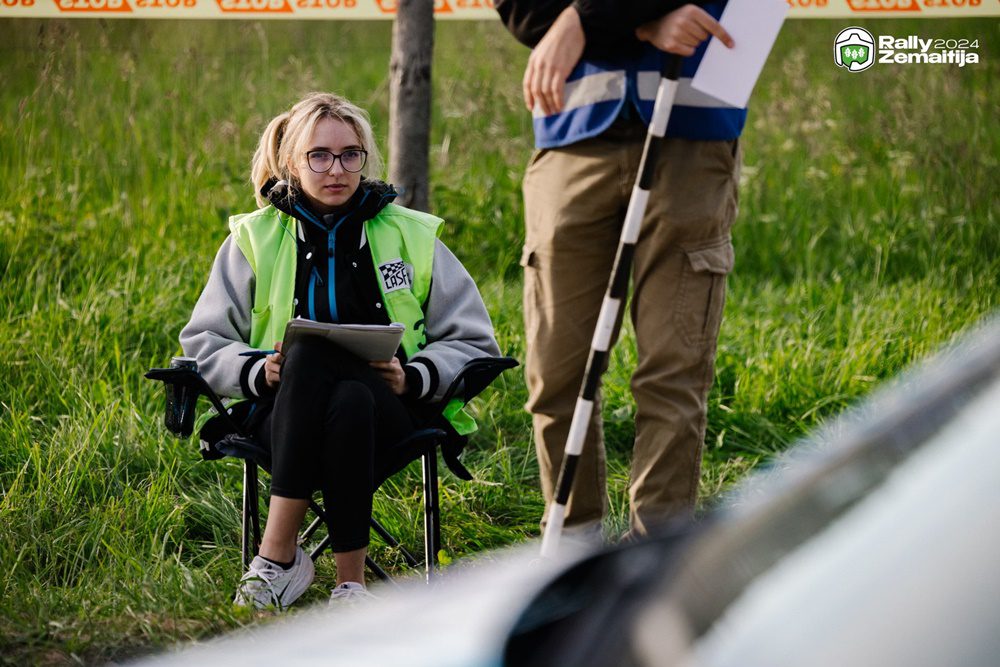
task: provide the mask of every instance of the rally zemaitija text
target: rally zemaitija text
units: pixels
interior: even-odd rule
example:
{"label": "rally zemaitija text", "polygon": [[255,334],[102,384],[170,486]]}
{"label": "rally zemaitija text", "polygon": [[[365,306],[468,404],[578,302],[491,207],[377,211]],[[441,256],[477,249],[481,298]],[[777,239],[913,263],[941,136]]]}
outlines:
{"label": "rally zemaitija text", "polygon": [[979,62],[979,57],[977,51],[967,51],[963,49],[955,49],[935,51],[930,50],[935,40],[931,39],[922,39],[915,35],[911,35],[905,38],[896,38],[890,35],[880,35],[878,39],[879,53],[879,63],[892,64],[911,64],[918,63],[941,64],[956,64],[962,68],[965,64],[975,64]]}

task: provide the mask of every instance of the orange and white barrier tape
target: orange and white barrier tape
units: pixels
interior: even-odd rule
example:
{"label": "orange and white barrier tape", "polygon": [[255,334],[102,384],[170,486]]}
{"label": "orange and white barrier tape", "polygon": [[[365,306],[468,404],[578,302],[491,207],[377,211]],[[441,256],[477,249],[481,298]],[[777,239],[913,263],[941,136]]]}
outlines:
{"label": "orange and white barrier tape", "polygon": [[[66,17],[197,19],[296,19],[351,20],[392,19],[395,14],[398,0],[0,0],[0,18],[33,17],[47,18]],[[1000,0],[788,0],[790,18],[969,17],[1000,16]],[[497,20],[492,0],[435,0],[435,14],[438,19],[464,19]]]}

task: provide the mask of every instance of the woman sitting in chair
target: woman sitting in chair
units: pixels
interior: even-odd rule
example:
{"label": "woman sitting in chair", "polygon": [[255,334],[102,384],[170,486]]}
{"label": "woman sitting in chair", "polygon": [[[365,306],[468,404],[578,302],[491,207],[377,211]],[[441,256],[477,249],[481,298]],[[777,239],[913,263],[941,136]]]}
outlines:
{"label": "woman sitting in chair", "polygon": [[[230,234],[219,250],[207,283],[180,338],[185,354],[195,358],[207,383],[220,395],[250,399],[251,432],[272,457],[269,513],[258,554],[239,584],[236,604],[284,609],[304,592],[314,577],[313,562],[296,542],[313,490],[322,491],[338,579],[330,600],[371,595],[365,590],[364,571],[374,490],[419,454],[399,447],[468,360],[499,353],[490,320],[473,279],[438,237],[441,219],[392,204],[394,188],[378,180],[382,164],[366,112],[339,96],[314,92],[268,123],[253,159],[251,177],[261,209],[229,219]],[[284,352],[280,343],[287,321],[295,316],[323,322],[407,325],[399,353],[389,362],[366,362],[319,338],[301,339]],[[475,428],[468,416],[448,410],[450,422],[461,433]]]}

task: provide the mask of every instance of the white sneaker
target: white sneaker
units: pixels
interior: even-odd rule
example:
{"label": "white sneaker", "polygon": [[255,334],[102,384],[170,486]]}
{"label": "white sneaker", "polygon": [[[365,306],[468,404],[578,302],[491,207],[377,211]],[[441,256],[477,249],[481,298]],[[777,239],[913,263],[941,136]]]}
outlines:
{"label": "white sneaker", "polygon": [[355,582],[345,582],[335,587],[331,594],[329,603],[331,606],[338,605],[351,605],[370,600],[377,599],[376,596],[369,592],[362,584]]}
{"label": "white sneaker", "polygon": [[242,578],[233,603],[239,606],[252,606],[258,609],[273,607],[280,611],[284,610],[305,591],[314,578],[314,563],[301,547],[297,547],[294,562],[290,569],[285,570],[259,556],[254,557],[247,572]]}

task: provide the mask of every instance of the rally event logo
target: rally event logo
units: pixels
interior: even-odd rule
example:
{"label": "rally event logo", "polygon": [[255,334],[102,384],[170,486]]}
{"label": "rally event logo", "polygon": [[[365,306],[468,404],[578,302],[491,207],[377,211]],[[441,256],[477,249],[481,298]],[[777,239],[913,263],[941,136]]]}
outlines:
{"label": "rally event logo", "polygon": [[834,48],[836,64],[840,67],[845,68],[852,72],[860,72],[872,66],[875,61],[876,51],[874,37],[865,29],[858,27],[850,27],[843,30],[837,35]]}
{"label": "rally event logo", "polygon": [[919,64],[941,64],[962,66],[979,63],[979,39],[957,39],[923,38],[916,35],[901,37],[890,35],[880,35],[876,38],[864,28],[853,26],[839,32],[834,42],[834,57],[836,65],[851,72],[860,72],[870,68],[874,63],[896,65]]}

